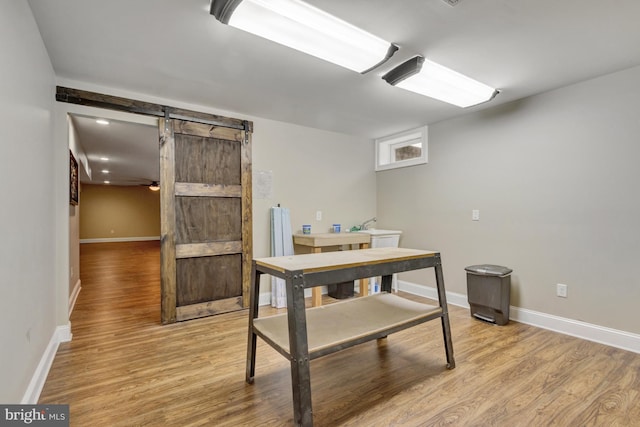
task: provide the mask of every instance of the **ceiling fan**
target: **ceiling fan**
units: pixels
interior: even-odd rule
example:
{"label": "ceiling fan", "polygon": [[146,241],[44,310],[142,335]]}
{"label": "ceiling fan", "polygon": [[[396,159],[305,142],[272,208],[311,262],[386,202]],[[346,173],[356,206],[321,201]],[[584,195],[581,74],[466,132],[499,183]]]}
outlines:
{"label": "ceiling fan", "polygon": [[158,191],[160,188],[159,182],[155,180],[148,180],[146,181],[150,183],[138,184],[138,185],[142,186],[147,187],[152,191]]}
{"label": "ceiling fan", "polygon": [[127,178],[123,179],[115,179],[114,181],[119,183],[123,185],[131,185],[135,186],[135,185],[147,187],[153,191],[158,191],[160,187],[159,181],[145,178]]}

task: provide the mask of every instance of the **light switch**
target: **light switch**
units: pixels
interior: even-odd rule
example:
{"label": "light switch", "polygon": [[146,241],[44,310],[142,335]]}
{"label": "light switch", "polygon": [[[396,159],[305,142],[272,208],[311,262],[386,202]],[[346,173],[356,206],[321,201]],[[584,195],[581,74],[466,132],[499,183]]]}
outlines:
{"label": "light switch", "polygon": [[556,285],[557,289],[557,296],[560,297],[567,298],[568,294],[568,286],[565,284],[558,284]]}
{"label": "light switch", "polygon": [[480,217],[480,213],[479,210],[475,209],[473,210],[472,211],[472,220],[475,221],[479,221]]}
{"label": "light switch", "polygon": [[316,219],[317,221],[321,221],[322,219],[322,211],[318,210],[316,213]]}

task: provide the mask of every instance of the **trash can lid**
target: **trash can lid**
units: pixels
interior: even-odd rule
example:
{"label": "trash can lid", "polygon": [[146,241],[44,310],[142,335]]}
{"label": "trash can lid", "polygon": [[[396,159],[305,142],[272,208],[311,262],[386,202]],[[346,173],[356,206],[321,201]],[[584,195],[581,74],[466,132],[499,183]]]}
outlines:
{"label": "trash can lid", "polygon": [[505,276],[512,273],[512,269],[503,266],[488,264],[483,264],[479,265],[474,265],[466,267],[465,269],[467,272],[479,275],[494,276]]}

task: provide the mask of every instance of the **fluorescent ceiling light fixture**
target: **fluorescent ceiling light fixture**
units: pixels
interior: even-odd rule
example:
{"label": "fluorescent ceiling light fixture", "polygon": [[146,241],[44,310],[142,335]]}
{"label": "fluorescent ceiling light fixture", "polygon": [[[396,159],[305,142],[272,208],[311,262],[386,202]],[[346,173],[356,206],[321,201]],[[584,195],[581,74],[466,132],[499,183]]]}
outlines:
{"label": "fluorescent ceiling light fixture", "polygon": [[97,119],[96,122],[97,123],[101,125],[108,125],[109,123],[109,121],[104,119]]}
{"label": "fluorescent ceiling light fixture", "polygon": [[397,46],[348,23],[336,17],[299,0],[211,0],[210,12],[221,22],[333,63],[357,72],[365,73],[385,62],[398,50]]}
{"label": "fluorescent ceiling light fixture", "polygon": [[493,99],[499,92],[495,89],[436,63],[425,59],[421,56],[417,56],[408,60],[387,73],[382,78],[390,84],[404,89],[462,107],[470,107]]}

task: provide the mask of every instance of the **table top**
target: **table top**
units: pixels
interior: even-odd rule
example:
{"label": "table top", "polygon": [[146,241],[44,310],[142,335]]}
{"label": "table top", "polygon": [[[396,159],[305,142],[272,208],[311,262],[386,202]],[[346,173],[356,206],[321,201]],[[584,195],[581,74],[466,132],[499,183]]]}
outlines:
{"label": "table top", "polygon": [[391,261],[400,261],[413,259],[426,258],[436,256],[440,252],[403,248],[384,247],[378,248],[319,253],[254,259],[255,265],[267,267],[283,273],[287,271],[303,271],[303,273],[307,273],[332,270],[345,268],[379,264]]}
{"label": "table top", "polygon": [[370,235],[365,233],[356,233],[358,232],[348,233],[327,233],[295,234],[293,237],[294,243],[305,246],[317,247],[367,243],[370,243]]}

